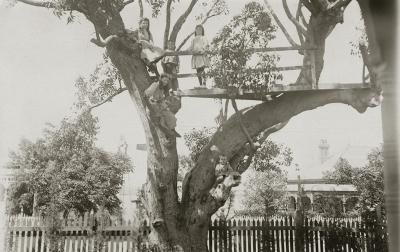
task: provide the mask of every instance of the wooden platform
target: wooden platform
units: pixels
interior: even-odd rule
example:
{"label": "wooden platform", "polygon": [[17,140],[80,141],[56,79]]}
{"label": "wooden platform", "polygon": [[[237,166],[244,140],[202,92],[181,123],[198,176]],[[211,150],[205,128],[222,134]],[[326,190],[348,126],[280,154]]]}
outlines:
{"label": "wooden platform", "polygon": [[282,93],[293,92],[316,92],[326,90],[332,90],[355,89],[365,89],[370,88],[369,83],[335,83],[337,84],[329,83],[320,83],[317,89],[312,89],[311,86],[295,85],[276,85],[262,92],[247,91],[241,90],[231,90],[218,88],[200,89],[199,88],[177,91],[176,94],[181,97],[213,98],[220,99],[225,99],[230,98],[246,100],[269,100],[271,96],[274,96]]}

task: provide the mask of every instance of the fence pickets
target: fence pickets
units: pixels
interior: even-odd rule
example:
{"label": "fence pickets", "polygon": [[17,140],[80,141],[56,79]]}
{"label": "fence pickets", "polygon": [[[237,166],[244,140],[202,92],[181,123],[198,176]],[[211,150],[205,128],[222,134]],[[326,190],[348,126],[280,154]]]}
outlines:
{"label": "fence pickets", "polygon": [[[97,225],[94,229],[95,217],[86,215],[81,218],[64,220],[57,232],[58,242],[50,245],[48,238],[51,234],[43,219],[32,217],[10,217],[8,223],[7,252],[50,252],[56,248],[60,251],[69,252],[134,252],[139,250],[138,231],[137,226],[130,222],[108,220],[104,221],[96,221]],[[290,217],[275,217],[270,219],[256,218],[245,218],[229,220],[213,220],[210,224],[208,235],[208,247],[210,252],[295,252],[296,230],[294,219]],[[357,219],[324,219],[320,218],[310,219],[305,218],[302,230],[303,247],[302,251],[309,252],[342,251],[340,252],[371,251],[380,251],[377,240],[385,238],[386,232],[383,227],[378,227],[376,223],[367,225]],[[149,229],[145,228],[139,232],[144,235],[148,235]]]}
{"label": "fence pickets", "polygon": [[[209,252],[296,252],[295,244],[296,238],[295,232],[296,228],[293,218],[289,217],[284,218],[262,219],[253,220],[248,219],[230,220],[226,221],[222,220],[214,220],[209,229],[208,244]],[[386,235],[384,227],[380,227],[381,233],[381,237],[377,238],[379,227],[371,225],[367,226],[356,219],[309,219],[305,218],[302,230],[304,248],[300,251],[311,252],[318,252],[339,251],[337,252],[379,251],[377,239]]]}

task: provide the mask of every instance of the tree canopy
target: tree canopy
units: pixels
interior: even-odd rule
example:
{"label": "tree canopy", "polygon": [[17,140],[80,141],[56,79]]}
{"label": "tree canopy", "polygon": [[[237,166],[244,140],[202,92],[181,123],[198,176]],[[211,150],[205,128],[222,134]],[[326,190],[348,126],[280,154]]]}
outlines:
{"label": "tree canopy", "polygon": [[10,187],[9,199],[10,203],[8,211],[12,214],[18,213],[22,210],[25,214],[32,215],[34,210],[45,216],[54,213],[66,213],[72,210],[82,213],[92,210],[96,211],[100,208],[105,209],[112,213],[118,211],[121,203],[117,195],[123,183],[123,175],[134,168],[131,161],[125,153],[111,153],[96,147],[95,143],[97,131],[97,119],[88,113],[79,115],[76,119],[63,119],[59,127],[48,125],[45,130],[43,136],[35,141],[23,140],[20,144],[18,150],[11,152],[10,157],[9,168],[18,170],[16,181]]}
{"label": "tree canopy", "polygon": [[324,175],[326,178],[334,180],[337,184],[353,184],[360,194],[359,200],[360,210],[365,211],[371,210],[378,206],[382,207],[384,204],[384,179],[383,175],[384,167],[382,151],[382,147],[371,149],[371,151],[367,157],[367,165],[360,167],[352,167],[346,159],[340,159],[335,166],[334,171],[328,172]]}
{"label": "tree canopy", "polygon": [[[239,174],[247,170],[258,149],[271,133],[281,129],[293,117],[301,113],[331,103],[341,103],[350,105],[359,112],[363,112],[369,107],[373,107],[379,104],[380,87],[375,82],[372,89],[353,90],[351,89],[285,93],[273,99],[241,110],[234,114],[219,127],[198,154],[183,182],[181,200],[178,196],[177,187],[179,164],[175,136],[172,140],[165,132],[154,114],[145,93],[152,82],[145,63],[141,58],[142,47],[136,36],[126,29],[121,12],[127,5],[137,2],[128,0],[93,0],[89,1],[73,0],[52,1],[38,0],[18,0],[30,5],[52,9],[56,15],[67,14],[73,22],[73,15],[77,12],[83,14],[87,20],[93,24],[96,37],[91,40],[95,44],[106,49],[107,56],[119,74],[116,76],[111,70],[109,76],[121,78],[125,87],[119,86],[114,78],[114,83],[90,78],[88,86],[83,79],[80,86],[87,93],[80,101],[90,101],[89,108],[103,104],[126,89],[136,107],[145,132],[148,147],[147,181],[143,188],[143,201],[151,223],[150,243],[163,250],[178,246],[185,251],[206,251],[209,219],[227,200],[233,187],[238,185]],[[315,49],[300,51],[303,55],[303,67],[295,84],[310,86],[311,82],[317,83],[324,66],[325,42],[337,24],[343,22],[343,13],[350,0],[340,0],[333,2],[324,0],[308,1],[299,1],[296,16],[293,16],[286,0],[282,1],[285,13],[298,32],[299,42],[294,41],[285,31],[286,38],[293,44]],[[236,17],[226,27],[221,34],[220,39],[216,39],[214,45],[223,45],[224,38],[240,51],[248,46],[265,46],[268,39],[273,37],[274,26],[271,25],[271,15],[281,28],[283,27],[273,15],[273,9],[269,8],[267,13],[259,4],[251,3],[246,6],[247,10],[242,13],[243,19]],[[230,84],[245,87],[273,81],[280,77],[272,72],[277,58],[256,57],[254,65],[249,54],[240,55],[233,50],[221,50],[233,56],[232,61],[227,60],[223,62],[230,71],[228,76],[223,75],[223,67],[216,76],[239,82]],[[174,4],[183,4],[183,1],[166,0],[144,1],[152,6],[153,15],[157,16],[161,11],[165,11],[165,25],[163,47],[170,41],[175,45],[181,29],[194,9],[200,3],[206,3],[206,11],[201,22],[205,22],[213,16],[225,13],[223,1],[216,0],[211,2],[194,0],[185,3],[183,11],[176,16],[176,21],[171,25]],[[216,183],[216,165],[221,156],[225,157],[232,167],[237,168],[237,173],[232,173],[221,183]],[[267,68],[251,80],[249,75],[242,75],[235,72],[239,66],[246,70],[252,68]],[[168,109],[176,113],[180,104],[169,104]],[[143,1],[137,0],[140,16],[143,16]],[[315,71],[308,71],[309,62],[315,62]],[[104,87],[105,91],[101,91],[97,87]],[[249,12],[255,12],[254,18]]]}

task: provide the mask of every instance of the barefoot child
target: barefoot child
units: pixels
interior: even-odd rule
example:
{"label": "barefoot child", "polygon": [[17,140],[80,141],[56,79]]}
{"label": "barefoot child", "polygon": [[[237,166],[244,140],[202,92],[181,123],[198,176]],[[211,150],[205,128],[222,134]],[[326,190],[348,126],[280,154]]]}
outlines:
{"label": "barefoot child", "polygon": [[209,59],[205,53],[208,48],[209,45],[207,40],[205,36],[204,35],[204,29],[202,25],[197,25],[195,29],[195,35],[194,39],[193,39],[189,50],[190,50],[196,53],[201,53],[201,55],[193,55],[191,64],[193,69],[196,69],[200,86],[200,88],[206,88],[205,69],[205,68],[210,66],[210,62]]}

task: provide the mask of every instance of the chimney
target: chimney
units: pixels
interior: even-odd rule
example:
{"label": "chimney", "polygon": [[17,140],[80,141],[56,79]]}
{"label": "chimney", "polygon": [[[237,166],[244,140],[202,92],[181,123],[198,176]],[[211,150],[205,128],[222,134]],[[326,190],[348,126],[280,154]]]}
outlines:
{"label": "chimney", "polygon": [[321,139],[319,146],[318,145],[320,152],[320,162],[321,164],[325,162],[328,158],[328,156],[329,144],[328,144],[326,139]]}

